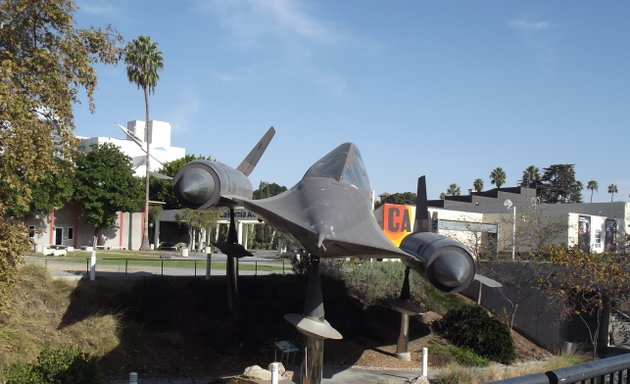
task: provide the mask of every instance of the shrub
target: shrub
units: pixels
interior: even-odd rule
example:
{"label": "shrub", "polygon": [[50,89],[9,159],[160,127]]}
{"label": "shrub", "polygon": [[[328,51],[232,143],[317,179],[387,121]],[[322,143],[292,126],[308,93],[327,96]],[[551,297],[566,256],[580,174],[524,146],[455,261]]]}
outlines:
{"label": "shrub", "polygon": [[[385,300],[399,297],[401,290],[406,266],[400,262],[364,262],[356,265],[352,270],[343,269],[343,278],[348,289],[348,293],[357,298],[366,306],[378,304]],[[422,307],[431,309],[437,312],[445,312],[450,309],[460,307],[462,301],[454,295],[450,295],[440,291],[435,288],[417,273],[413,272],[410,275],[410,287],[412,299]]]}
{"label": "shrub", "polygon": [[428,347],[430,352],[430,359],[434,360],[449,362],[455,361],[460,364],[465,366],[482,367],[488,366],[490,362],[488,358],[479,355],[470,348],[460,347],[451,344],[445,345],[439,344],[435,342],[431,342]]}
{"label": "shrub", "polygon": [[3,371],[6,384],[53,384],[62,383],[87,384],[102,383],[95,359],[90,357],[83,353],[76,347],[60,348],[56,349],[47,347],[42,350],[34,363],[29,363],[20,362],[7,366]]}
{"label": "shrub", "polygon": [[475,352],[480,355],[504,364],[508,364],[514,361],[516,356],[514,348],[514,343],[512,339],[508,327],[496,319],[490,317],[483,308],[476,306],[467,306],[462,308],[454,310],[450,310],[442,319],[433,323],[434,329],[442,336],[454,344],[460,347],[470,348]]}

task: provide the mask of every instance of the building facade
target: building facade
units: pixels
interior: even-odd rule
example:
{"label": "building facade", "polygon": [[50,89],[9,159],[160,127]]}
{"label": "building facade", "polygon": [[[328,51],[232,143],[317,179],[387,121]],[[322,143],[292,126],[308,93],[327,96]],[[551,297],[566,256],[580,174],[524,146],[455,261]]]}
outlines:
{"label": "building facade", "polygon": [[[124,139],[108,137],[79,137],[80,141],[79,148],[80,151],[89,151],[92,144],[98,144],[111,143],[115,145],[125,154],[131,158],[132,162],[132,168],[137,176],[144,177],[146,173],[146,153],[142,148],[146,148],[145,135],[145,122],[138,120],[128,121],[126,129],[128,133]],[[149,163],[150,171],[156,171],[165,163],[176,160],[185,156],[185,148],[172,146],[171,142],[172,128],[170,123],[156,120],[150,120],[150,133],[149,138],[151,159]]]}
{"label": "building facade", "polygon": [[[625,202],[591,203],[542,204],[536,196],[535,189],[520,187],[495,189],[484,192],[474,192],[466,196],[448,196],[445,200],[429,200],[429,214],[432,220],[433,231],[455,239],[463,243],[478,256],[517,253],[526,253],[539,249],[542,244],[566,245],[570,247],[577,246],[584,251],[598,253],[623,250],[630,220],[630,204]],[[384,204],[375,211],[375,216],[387,236],[398,246],[403,237],[412,232],[415,215],[415,207],[389,204]]]}
{"label": "building facade", "polygon": [[[78,204],[69,204],[68,206],[45,213],[39,213],[25,221],[29,229],[29,236],[35,250],[54,245],[61,245],[76,249],[94,246],[94,229],[83,220],[82,210]],[[145,135],[145,122],[138,120],[128,121],[126,137],[122,139],[109,137],[78,137],[80,140],[79,151],[89,151],[92,144],[98,144],[111,143],[115,145],[132,160],[132,168],[136,176],[144,178],[146,170],[146,154],[142,147],[146,148]],[[100,231],[97,235],[97,247],[106,249],[135,250],[140,248],[142,240],[144,212],[118,212],[115,224],[111,229]],[[171,146],[171,139],[172,129],[170,123],[166,122],[151,120],[149,138],[151,159],[149,164],[151,172],[159,169],[164,163],[176,160],[185,156],[185,148]]]}

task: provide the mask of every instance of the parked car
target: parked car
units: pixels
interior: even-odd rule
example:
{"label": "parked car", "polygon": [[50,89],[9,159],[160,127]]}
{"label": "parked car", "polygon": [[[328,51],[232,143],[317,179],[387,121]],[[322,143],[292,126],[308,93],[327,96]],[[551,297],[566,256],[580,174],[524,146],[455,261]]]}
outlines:
{"label": "parked car", "polygon": [[183,248],[187,247],[187,244],[182,242],[177,243],[167,242],[162,242],[158,247],[159,250],[179,250]]}
{"label": "parked car", "polygon": [[42,252],[44,256],[51,256],[51,255],[56,257],[61,256],[66,256],[67,254],[67,248],[66,246],[58,245],[53,245],[49,247],[44,247]]}

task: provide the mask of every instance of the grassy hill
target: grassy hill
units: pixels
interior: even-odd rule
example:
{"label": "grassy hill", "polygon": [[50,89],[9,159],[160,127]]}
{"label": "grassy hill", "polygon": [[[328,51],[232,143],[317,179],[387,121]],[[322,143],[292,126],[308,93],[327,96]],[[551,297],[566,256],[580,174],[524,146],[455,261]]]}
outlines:
{"label": "grassy hill", "polygon": [[[279,275],[240,278],[240,306],[237,316],[227,313],[226,282],[223,277],[213,277],[208,281],[200,277],[149,278],[140,280],[105,280],[70,282],[52,279],[42,267],[26,265],[20,269],[20,278],[14,294],[14,306],[0,316],[0,367],[16,361],[30,361],[45,345],[62,346],[77,345],[85,352],[99,358],[99,364],[109,378],[125,378],[131,370],[139,372],[141,377],[207,377],[241,372],[247,366],[255,364],[264,366],[274,359],[273,340],[292,340],[299,344],[303,337],[282,317],[287,312],[301,313],[305,294],[306,276]],[[400,263],[379,263],[392,265],[361,268],[362,272],[349,275],[345,281],[325,276],[322,282],[327,320],[344,335],[344,340],[326,342],[326,364],[419,367],[419,361],[401,362],[392,356],[398,334],[400,315],[377,304],[384,298],[397,296],[402,274]],[[413,284],[413,294],[423,308],[439,307],[438,312],[457,304],[457,300],[429,289],[421,278],[416,278]],[[412,321],[410,335],[412,348],[419,349],[431,340],[443,343],[432,335],[428,326],[421,321]],[[430,363],[435,366],[454,362],[447,348],[444,353],[432,353]]]}

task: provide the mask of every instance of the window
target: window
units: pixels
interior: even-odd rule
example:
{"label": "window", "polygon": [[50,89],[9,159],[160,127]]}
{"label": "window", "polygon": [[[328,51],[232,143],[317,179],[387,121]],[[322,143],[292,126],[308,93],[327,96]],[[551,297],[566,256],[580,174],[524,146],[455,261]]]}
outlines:
{"label": "window", "polygon": [[29,237],[30,238],[32,239],[35,238],[35,226],[33,225],[29,225],[28,229]]}
{"label": "window", "polygon": [[67,238],[68,240],[72,240],[73,238],[73,229],[74,228],[71,227],[67,228]]}

